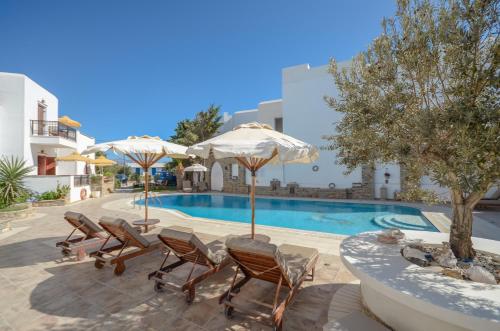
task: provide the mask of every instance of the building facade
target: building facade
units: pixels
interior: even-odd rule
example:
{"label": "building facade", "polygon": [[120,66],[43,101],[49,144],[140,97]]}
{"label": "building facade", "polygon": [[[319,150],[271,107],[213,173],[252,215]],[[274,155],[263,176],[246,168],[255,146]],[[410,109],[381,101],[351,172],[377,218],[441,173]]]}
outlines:
{"label": "building facade", "polygon": [[[330,108],[324,97],[337,97],[338,93],[332,75],[328,73],[328,65],[314,67],[305,64],[282,69],[282,99],[262,102],[255,109],[236,112],[232,115],[225,113],[220,133],[229,131],[239,124],[255,121],[267,124],[277,130],[318,147],[321,155],[316,162],[311,164],[267,165],[258,171],[257,180],[257,193],[288,196],[292,195],[308,197],[366,199],[395,199],[402,190],[404,179],[404,171],[396,164],[378,164],[374,167],[361,167],[348,174],[345,167],[337,163],[337,155],[334,151],[324,150],[328,143],[324,137],[335,133],[337,123],[341,121],[343,115]],[[251,175],[233,160],[227,160],[209,160],[210,172],[210,186],[214,189],[219,189],[226,192],[247,193]],[[435,190],[444,199],[448,199],[448,191],[435,184],[428,178],[422,178],[422,184],[424,188]],[[340,68],[348,66],[349,62],[338,63]]]}
{"label": "building facade", "polygon": [[69,201],[80,200],[84,193],[90,195],[90,190],[88,174],[93,171],[93,167],[87,167],[85,162],[56,161],[57,157],[69,155],[74,152],[81,152],[88,147],[95,144],[95,139],[85,135],[77,128],[61,123],[58,106],[58,99],[51,93],[23,74],[5,73],[0,72],[0,156],[21,158],[26,161],[26,165],[32,167],[30,175],[26,180],[26,184],[32,191],[40,193],[55,189],[58,184],[71,186]]}

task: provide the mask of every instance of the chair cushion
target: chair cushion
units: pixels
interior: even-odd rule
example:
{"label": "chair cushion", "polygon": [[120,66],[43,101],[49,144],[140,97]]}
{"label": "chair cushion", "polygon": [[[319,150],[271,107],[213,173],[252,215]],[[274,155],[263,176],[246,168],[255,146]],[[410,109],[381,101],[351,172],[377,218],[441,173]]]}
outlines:
{"label": "chair cushion", "polygon": [[222,242],[216,240],[208,244],[204,243],[194,232],[192,228],[185,227],[179,226],[172,226],[162,230],[159,236],[164,238],[168,243],[168,238],[170,238],[186,242],[198,249],[200,251],[214,264],[218,264],[224,260],[227,256],[227,253],[224,248],[225,248]]}
{"label": "chair cushion", "polygon": [[287,269],[287,273],[291,283],[295,285],[298,280],[309,270],[313,267],[312,265],[315,261],[315,259],[319,254],[318,250],[313,248],[306,247],[286,244],[281,244],[278,248],[280,255],[285,262]]}
{"label": "chair cushion", "polygon": [[84,224],[86,228],[90,231],[82,231],[90,235],[93,235],[102,231],[103,231],[100,227],[81,213],[74,212],[70,211],[67,211],[64,215],[65,218],[69,220],[74,224]]}
{"label": "chair cushion", "polygon": [[125,234],[141,244],[144,248],[149,246],[151,243],[148,239],[144,237],[132,226],[126,221],[122,219],[104,216],[100,219],[99,223],[104,227],[106,226],[112,228],[109,230],[106,228],[104,228],[114,236],[122,241],[126,240],[123,235]]}
{"label": "chair cushion", "polygon": [[274,259],[279,266],[285,278],[292,286],[311,268],[311,264],[319,253],[316,249],[306,247],[284,244],[279,247],[273,244],[257,240],[253,240],[249,238],[235,237],[227,239],[226,244],[227,248],[245,252],[274,258]]}

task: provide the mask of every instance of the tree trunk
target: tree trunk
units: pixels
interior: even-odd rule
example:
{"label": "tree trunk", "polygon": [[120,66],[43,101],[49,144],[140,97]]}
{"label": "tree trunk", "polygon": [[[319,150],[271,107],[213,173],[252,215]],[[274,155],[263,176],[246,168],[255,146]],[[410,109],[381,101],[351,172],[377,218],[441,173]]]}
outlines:
{"label": "tree trunk", "polygon": [[462,198],[461,192],[457,191],[452,191],[452,208],[453,212],[451,229],[450,230],[450,245],[453,252],[457,258],[466,259],[472,259],[475,255],[471,238],[472,236],[472,231],[473,217],[472,213],[475,203],[472,204],[468,201]]}

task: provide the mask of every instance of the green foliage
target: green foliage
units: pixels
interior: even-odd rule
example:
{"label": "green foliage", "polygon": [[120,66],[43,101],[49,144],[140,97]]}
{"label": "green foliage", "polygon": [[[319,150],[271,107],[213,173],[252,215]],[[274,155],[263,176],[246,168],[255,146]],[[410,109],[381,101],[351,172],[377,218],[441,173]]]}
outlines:
{"label": "green foliage", "polygon": [[189,146],[206,140],[210,138],[215,134],[222,124],[220,120],[221,118],[220,113],[220,106],[210,105],[208,109],[197,113],[194,119],[187,119],[180,121],[175,129],[175,135],[171,136],[169,141],[186,146]]}
{"label": "green foliage", "polygon": [[90,179],[91,183],[92,184],[96,185],[100,185],[102,180],[102,176],[100,175],[91,175]]}
{"label": "green foliage", "polygon": [[100,157],[100,156],[107,157],[106,153],[101,151],[97,151],[96,153],[95,151],[95,158]]}
{"label": "green foliage", "polygon": [[[186,119],[179,122],[175,129],[175,134],[170,137],[169,141],[186,146],[190,146],[211,138],[215,135],[222,124],[220,113],[220,106],[216,106],[211,104],[206,111],[202,111],[197,113],[194,119]],[[173,170],[177,165],[177,161],[174,160],[166,165],[167,170]],[[186,159],[181,161],[184,165],[188,165],[192,161]]]}
{"label": "green foliage", "polygon": [[66,198],[70,191],[70,186],[68,185],[62,185],[62,186],[58,184],[55,190],[47,191],[41,194],[36,198],[39,200],[55,200],[62,199]]}
{"label": "green foliage", "polygon": [[500,48],[498,40],[500,30],[498,1],[484,0],[471,1],[467,0],[435,2],[414,0],[399,0],[396,16],[383,22],[384,33],[373,41],[367,50],[356,57],[349,68],[339,69],[336,62],[332,61],[330,69],[339,90],[339,98],[328,98],[330,106],[345,115],[337,127],[338,134],[326,137],[330,142],[328,148],[339,152],[340,162],[352,170],[359,165],[372,163],[376,160],[386,162],[399,162],[407,168],[411,180],[409,194],[414,198],[426,194],[418,188],[418,181],[422,175],[430,175],[433,180],[452,189],[471,204],[475,204],[500,176],[500,138],[499,75]]}
{"label": "green foliage", "polygon": [[134,172],[135,173],[130,174],[129,176],[129,180],[137,182],[140,182],[141,180],[141,175],[138,174]]}
{"label": "green foliage", "polygon": [[16,202],[20,202],[24,198],[29,198],[30,193],[23,183],[24,178],[29,174],[33,167],[27,167],[25,161],[18,158],[11,157],[10,159],[6,157],[2,157],[0,160],[0,208],[9,206]]}
{"label": "green foliage", "polygon": [[450,231],[450,245],[458,258],[471,258],[475,255],[472,245],[472,209],[500,176],[500,87],[499,0],[459,0],[453,1],[399,0],[396,16],[383,22],[383,34],[374,40],[367,50],[354,58],[350,67],[340,69],[333,60],[330,67],[339,91],[339,97],[327,99],[331,107],[345,115],[337,126],[337,134],[327,137],[330,142],[329,149],[338,151],[340,163],[346,165],[349,171],[363,164],[372,164],[376,161],[401,163],[408,171],[406,198],[433,197],[420,188],[419,181],[423,175],[428,175],[442,186],[450,188],[453,212],[453,220]]}

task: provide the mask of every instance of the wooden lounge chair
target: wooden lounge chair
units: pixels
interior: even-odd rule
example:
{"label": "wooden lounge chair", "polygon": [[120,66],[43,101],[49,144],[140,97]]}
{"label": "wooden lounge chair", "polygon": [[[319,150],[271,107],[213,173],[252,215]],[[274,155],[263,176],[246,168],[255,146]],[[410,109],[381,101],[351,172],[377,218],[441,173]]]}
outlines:
{"label": "wooden lounge chair", "polygon": [[[195,297],[195,286],[205,279],[221,270],[232,262],[224,248],[224,243],[218,240],[205,244],[198,238],[191,228],[177,226],[173,226],[162,230],[158,237],[165,245],[169,249],[159,269],[149,274],[148,279],[155,281],[154,290],[161,293],[166,285],[177,288],[186,293],[186,301],[188,304],[192,303]],[[192,264],[189,274],[184,284],[180,287],[164,279],[168,274],[178,267],[188,262]],[[191,278],[194,270],[197,265],[209,268],[198,276]],[[165,264],[171,252],[178,258],[178,261],[165,266]]]}
{"label": "wooden lounge chair", "polygon": [[[91,255],[96,258],[95,267],[99,269],[103,267],[106,262],[108,262],[112,265],[116,265],[114,272],[118,277],[120,275],[126,270],[125,261],[148,253],[161,248],[161,242],[157,237],[155,231],[151,231],[146,235],[141,235],[139,230],[130,225],[127,221],[118,218],[102,217],[99,222],[103,229],[109,234],[106,240],[98,251]],[[114,238],[121,243],[119,253],[116,255],[106,252],[103,248],[105,247],[107,241],[112,238]],[[136,249],[129,250],[129,248],[134,248]]]}
{"label": "wooden lounge chair", "polygon": [[[251,314],[258,314],[259,312],[244,308],[242,305],[235,304],[232,300],[239,293],[241,288],[252,278],[263,280],[276,284],[273,305],[255,300],[250,301],[258,305],[272,309],[270,316],[274,330],[281,330],[284,311],[290,303],[304,280],[309,276],[313,280],[315,267],[319,254],[316,249],[285,244],[278,247],[273,244],[247,238],[236,237],[228,239],[226,245],[229,255],[238,266],[229,290],[222,295],[219,302],[225,305],[225,314],[227,318],[231,318],[234,309]],[[282,301],[278,302],[282,286],[288,288],[288,293]],[[236,282],[240,270],[245,278]]]}
{"label": "wooden lounge chair", "polygon": [[[81,260],[85,257],[85,253],[89,251],[89,255],[98,250],[106,240],[107,235],[105,231],[84,215],[76,212],[69,211],[64,214],[64,218],[69,224],[73,226],[73,229],[65,240],[56,243],[56,247],[60,247],[63,255],[68,256],[72,254],[76,254],[77,260]],[[121,247],[120,243],[114,240],[107,242],[106,247],[101,248],[108,252]],[[75,235],[76,230],[84,234],[82,235]]]}

